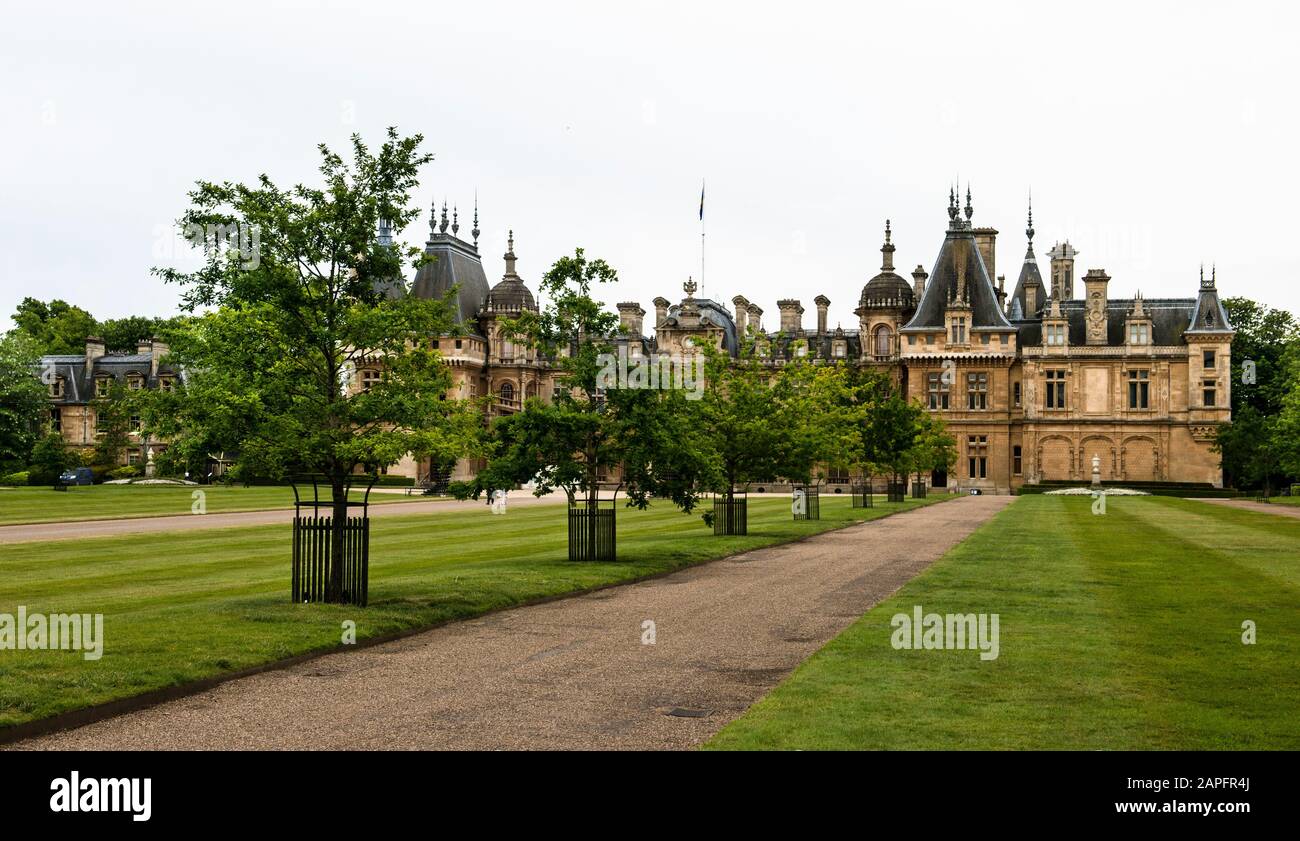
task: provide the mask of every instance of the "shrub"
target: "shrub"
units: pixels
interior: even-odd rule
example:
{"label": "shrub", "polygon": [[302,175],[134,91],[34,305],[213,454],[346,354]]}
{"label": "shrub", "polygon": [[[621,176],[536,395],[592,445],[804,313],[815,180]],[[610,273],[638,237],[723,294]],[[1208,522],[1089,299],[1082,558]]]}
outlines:
{"label": "shrub", "polygon": [[94,484],[100,484],[106,480],[114,470],[118,469],[119,466],[115,464],[97,464],[91,466]]}
{"label": "shrub", "polygon": [[29,484],[38,486],[55,484],[60,474],[69,466],[73,466],[75,455],[68,450],[61,436],[57,433],[51,433],[38,441],[32,451],[32,462],[29,468]]}
{"label": "shrub", "polygon": [[116,480],[137,478],[143,474],[140,468],[132,465],[128,465],[107,471],[107,478]]}
{"label": "shrub", "polygon": [[23,486],[29,483],[29,471],[16,471],[0,477],[0,485],[13,486]]}

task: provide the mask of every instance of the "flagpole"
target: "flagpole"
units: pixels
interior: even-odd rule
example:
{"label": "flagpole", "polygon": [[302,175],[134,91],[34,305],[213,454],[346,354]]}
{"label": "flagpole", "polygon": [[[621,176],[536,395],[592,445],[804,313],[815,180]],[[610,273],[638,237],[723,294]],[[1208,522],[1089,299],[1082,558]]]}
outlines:
{"label": "flagpole", "polygon": [[702,178],[701,200],[700,207],[701,241],[701,273],[700,288],[702,295],[705,288],[705,234],[704,211],[705,183]]}

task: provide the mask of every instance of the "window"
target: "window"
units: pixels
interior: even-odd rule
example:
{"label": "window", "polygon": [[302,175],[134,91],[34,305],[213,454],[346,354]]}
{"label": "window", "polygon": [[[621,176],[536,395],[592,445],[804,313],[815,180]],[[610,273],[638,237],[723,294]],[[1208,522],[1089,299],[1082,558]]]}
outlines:
{"label": "window", "polygon": [[1013,405],[1018,408],[1021,407],[1022,398],[1021,397],[1021,383],[1018,381],[1013,384]]}
{"label": "window", "polygon": [[162,392],[172,392],[174,388],[174,379],[171,377],[162,377],[159,381],[159,387]]}
{"label": "window", "polygon": [[431,341],[431,349],[435,350],[439,350],[439,340],[435,339]]}
{"label": "window", "polygon": [[967,479],[982,479],[987,478],[987,436],[982,435],[978,436],[968,436],[967,444],[968,466]]}
{"label": "window", "polygon": [[1149,336],[1149,325],[1145,323],[1135,323],[1129,325],[1129,342],[1132,344],[1147,344]]}
{"label": "window", "polygon": [[1203,406],[1207,408],[1215,407],[1217,402],[1216,394],[1217,386],[1216,381],[1212,379],[1203,380]]}
{"label": "window", "polygon": [[455,339],[455,347],[458,351],[463,348],[463,339]]}
{"label": "window", "polygon": [[928,373],[927,378],[928,405],[931,410],[945,409],[946,411],[949,407],[949,385],[944,381],[942,373]]}
{"label": "window", "polygon": [[128,386],[129,390],[136,391],[143,389],[144,380],[142,375],[136,374],[128,374]]}
{"label": "window", "polygon": [[107,377],[101,377],[96,379],[95,389],[96,397],[103,398],[109,395],[111,383],[111,378]]}
{"label": "window", "polygon": [[988,374],[982,372],[967,374],[967,381],[968,409],[975,410],[982,410],[987,409],[987,398]]}
{"label": "window", "polygon": [[874,354],[879,357],[889,357],[892,353],[892,333],[888,326],[884,325],[879,325],[874,332]]}
{"label": "window", "polygon": [[841,357],[841,358],[846,356],[846,345],[842,343],[836,343],[834,346],[834,356],[837,357]]}
{"label": "window", "polygon": [[986,333],[981,334],[981,343],[987,346],[990,342],[990,336]]}
{"label": "window", "polygon": [[66,378],[60,374],[49,385],[49,396],[52,398],[62,398],[65,393]]}
{"label": "window", "polygon": [[805,357],[807,354],[807,344],[802,342],[796,345],[795,352],[796,357]]}
{"label": "window", "polygon": [[51,428],[53,432],[61,432],[61,409],[56,407],[51,409],[50,422],[51,420]]}
{"label": "window", "polygon": [[515,390],[513,384],[509,382],[505,382],[500,387],[499,392],[501,401],[505,403],[513,403],[515,398]]}
{"label": "window", "polygon": [[908,345],[916,345],[916,335],[908,335]]}
{"label": "window", "polygon": [[1045,372],[1046,378],[1046,399],[1045,408],[1050,410],[1054,409],[1061,410],[1066,409],[1066,370],[1049,370]]}
{"label": "window", "polygon": [[1012,469],[1014,475],[1022,475],[1022,449],[1020,445],[1013,445]]}
{"label": "window", "polygon": [[373,369],[364,369],[361,375],[362,388],[364,392],[369,392],[373,386],[377,385],[380,381],[381,377],[380,371]]}
{"label": "window", "polygon": [[1128,375],[1128,385],[1129,409],[1149,409],[1149,370],[1129,370]]}
{"label": "window", "polygon": [[1050,346],[1064,346],[1066,342],[1065,325],[1061,324],[1049,324],[1044,326],[1044,344]]}
{"label": "window", "polygon": [[1205,350],[1203,353],[1203,368],[1206,370],[1214,370],[1216,367],[1216,355],[1214,350]]}
{"label": "window", "polygon": [[142,418],[138,415],[131,415],[129,419],[130,427],[133,432],[140,432],[142,429]]}
{"label": "window", "polygon": [[138,465],[140,461],[140,456],[138,451],[131,450],[128,454],[128,465]]}
{"label": "window", "polygon": [[927,334],[925,338],[926,340],[926,344],[934,344],[934,334]]}
{"label": "window", "polygon": [[950,343],[955,344],[966,344],[967,327],[965,317],[954,317],[951,322],[951,334]]}

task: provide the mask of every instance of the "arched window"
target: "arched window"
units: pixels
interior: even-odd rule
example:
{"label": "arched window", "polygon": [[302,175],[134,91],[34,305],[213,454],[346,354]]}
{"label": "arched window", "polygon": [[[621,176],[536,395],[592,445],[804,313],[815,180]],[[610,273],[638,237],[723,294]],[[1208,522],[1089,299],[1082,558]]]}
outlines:
{"label": "arched window", "polygon": [[877,356],[888,356],[892,354],[892,334],[890,328],[886,325],[881,324],[874,330],[874,354]]}
{"label": "arched window", "polygon": [[499,392],[502,402],[509,403],[513,403],[515,399],[515,390],[513,384],[509,382],[506,382],[501,385]]}

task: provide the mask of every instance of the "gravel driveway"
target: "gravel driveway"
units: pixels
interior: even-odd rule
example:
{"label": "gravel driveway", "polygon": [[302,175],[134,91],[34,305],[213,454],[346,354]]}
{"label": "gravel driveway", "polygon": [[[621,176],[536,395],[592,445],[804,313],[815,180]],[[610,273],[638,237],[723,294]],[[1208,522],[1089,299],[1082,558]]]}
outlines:
{"label": "gravel driveway", "polygon": [[[886,598],[1013,500],[1010,496],[965,497],[817,536],[798,543],[753,551],[644,582],[456,623],[393,642],[323,658],[230,682],[203,693],[79,728],[18,743],[16,749],[682,749],[699,745],[774,687],[801,662],[882,599]],[[655,644],[644,644],[646,621],[654,622]]]}

